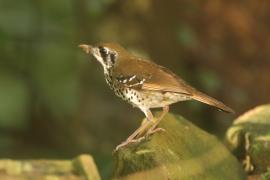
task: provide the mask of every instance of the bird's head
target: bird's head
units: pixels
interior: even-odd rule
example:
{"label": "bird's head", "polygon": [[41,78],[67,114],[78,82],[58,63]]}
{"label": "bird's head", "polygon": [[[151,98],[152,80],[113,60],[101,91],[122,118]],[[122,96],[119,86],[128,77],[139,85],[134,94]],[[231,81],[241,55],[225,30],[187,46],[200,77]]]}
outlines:
{"label": "bird's head", "polygon": [[128,53],[125,49],[118,44],[114,43],[102,43],[95,46],[90,45],[82,44],[78,46],[83,49],[87,54],[92,54],[100,63],[103,66],[104,70],[108,70],[108,69],[112,68],[118,63],[119,59]]}

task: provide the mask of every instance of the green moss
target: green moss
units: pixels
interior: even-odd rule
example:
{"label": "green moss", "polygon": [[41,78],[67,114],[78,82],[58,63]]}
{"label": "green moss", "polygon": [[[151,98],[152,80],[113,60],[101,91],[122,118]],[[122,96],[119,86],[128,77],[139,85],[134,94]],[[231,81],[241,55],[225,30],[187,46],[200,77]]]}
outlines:
{"label": "green moss", "polygon": [[270,167],[270,132],[270,105],[263,105],[255,108],[245,113],[239,117],[235,120],[233,126],[227,131],[226,136],[226,140],[229,147],[236,152],[241,152],[240,154],[236,154],[240,159],[244,159],[244,161],[250,161],[247,163],[255,168],[247,168],[247,171],[252,174],[259,174],[267,172]]}
{"label": "green moss", "polygon": [[46,159],[42,160],[16,160],[4,159],[0,160],[0,175],[1,179],[50,179],[54,180],[59,179],[77,179],[96,180],[100,180],[100,177],[98,171],[94,162],[90,155],[79,155],[76,159],[72,160],[50,160]]}
{"label": "green moss", "polygon": [[168,114],[159,125],[167,131],[165,132],[158,132],[137,144],[133,144],[119,150],[114,156],[115,161],[113,177],[116,178],[123,178],[138,179],[142,178],[155,179],[226,179],[244,179],[244,175],[240,165],[237,161],[223,145],[213,136],[200,129],[182,117]]}
{"label": "green moss", "polygon": [[267,172],[261,175],[261,180],[269,180],[270,178],[270,171]]}

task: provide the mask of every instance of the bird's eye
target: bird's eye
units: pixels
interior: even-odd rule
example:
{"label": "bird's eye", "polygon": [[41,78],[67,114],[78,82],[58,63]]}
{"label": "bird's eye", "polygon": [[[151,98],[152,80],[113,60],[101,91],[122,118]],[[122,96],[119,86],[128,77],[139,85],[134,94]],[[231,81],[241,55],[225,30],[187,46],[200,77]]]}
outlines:
{"label": "bird's eye", "polygon": [[102,56],[106,56],[108,53],[107,49],[101,46],[99,48],[100,53]]}

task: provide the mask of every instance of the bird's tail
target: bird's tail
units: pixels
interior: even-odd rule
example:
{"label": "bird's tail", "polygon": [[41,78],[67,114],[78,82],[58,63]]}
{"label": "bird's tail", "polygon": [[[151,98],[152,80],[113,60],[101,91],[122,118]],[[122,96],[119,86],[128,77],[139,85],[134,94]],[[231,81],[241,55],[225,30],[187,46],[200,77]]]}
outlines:
{"label": "bird's tail", "polygon": [[208,96],[205,94],[201,92],[197,91],[197,92],[193,94],[192,98],[196,100],[209,105],[212,106],[216,107],[221,110],[225,112],[231,113],[235,113],[234,112],[232,109],[221,102],[213,98]]}

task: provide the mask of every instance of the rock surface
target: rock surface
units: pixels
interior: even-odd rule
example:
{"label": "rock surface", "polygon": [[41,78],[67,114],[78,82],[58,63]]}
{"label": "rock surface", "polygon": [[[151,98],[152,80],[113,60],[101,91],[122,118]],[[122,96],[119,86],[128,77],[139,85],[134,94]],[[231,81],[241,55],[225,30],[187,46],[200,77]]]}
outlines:
{"label": "rock surface", "polygon": [[201,179],[213,180],[220,179],[229,180],[245,179],[245,175],[240,164],[237,160],[217,138],[200,129],[182,117],[169,114],[160,123],[159,127],[164,128],[167,132],[159,132],[136,144],[132,144],[119,150],[114,155],[115,165],[114,163],[113,178],[116,179],[168,179],[196,179],[203,180]]}
{"label": "rock surface", "polygon": [[247,172],[251,174],[261,174],[266,173],[261,177],[269,177],[270,171],[270,105],[265,105],[259,106],[245,113],[236,119],[233,124],[231,128],[227,131],[226,136],[226,143],[228,146],[243,163]]}
{"label": "rock surface", "polygon": [[100,180],[100,177],[93,159],[90,155],[81,155],[73,160],[18,160],[4,159],[0,160],[0,179],[7,180],[66,180]]}

